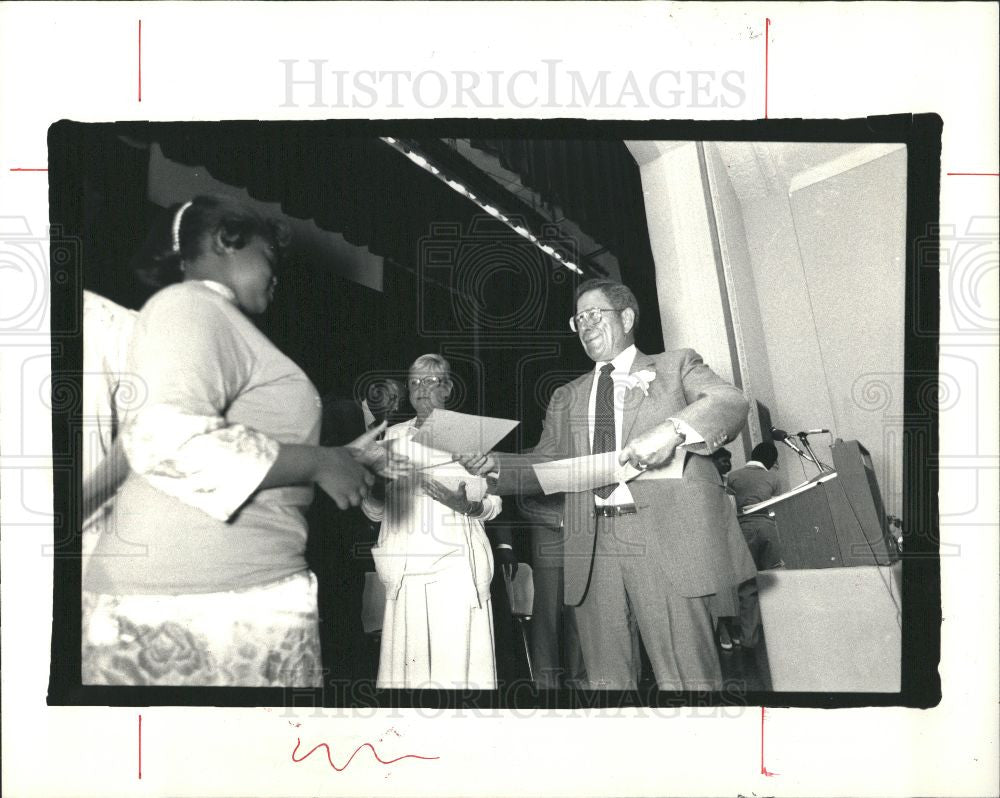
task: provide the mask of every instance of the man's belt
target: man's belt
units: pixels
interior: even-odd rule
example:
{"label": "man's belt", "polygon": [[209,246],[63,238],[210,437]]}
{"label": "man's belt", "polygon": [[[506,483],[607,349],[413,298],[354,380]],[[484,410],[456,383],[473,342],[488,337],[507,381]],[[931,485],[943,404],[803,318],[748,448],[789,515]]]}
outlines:
{"label": "man's belt", "polygon": [[758,519],[756,518],[770,519],[774,519],[774,512],[764,509],[749,513],[739,512],[738,515],[738,519]]}
{"label": "man's belt", "polygon": [[595,506],[594,511],[597,518],[603,517],[606,518],[628,515],[637,513],[637,508],[635,504],[609,505]]}

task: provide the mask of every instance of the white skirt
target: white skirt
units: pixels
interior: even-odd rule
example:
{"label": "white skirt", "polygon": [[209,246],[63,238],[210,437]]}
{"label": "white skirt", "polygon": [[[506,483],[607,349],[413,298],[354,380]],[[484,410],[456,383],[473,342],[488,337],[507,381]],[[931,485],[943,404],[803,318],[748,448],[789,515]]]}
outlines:
{"label": "white skirt", "polygon": [[403,577],[397,597],[386,601],[377,684],[378,688],[417,689],[497,689],[494,632],[491,602],[488,598],[471,607],[468,599],[470,575],[467,568],[457,567],[430,574],[408,574]]}

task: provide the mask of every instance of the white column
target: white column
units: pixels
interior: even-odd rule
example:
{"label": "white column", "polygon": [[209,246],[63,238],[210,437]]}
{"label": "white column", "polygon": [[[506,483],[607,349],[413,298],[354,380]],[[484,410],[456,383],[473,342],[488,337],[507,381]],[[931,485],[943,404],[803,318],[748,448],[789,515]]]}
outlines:
{"label": "white column", "polygon": [[625,142],[639,165],[652,252],[656,269],[657,291],[665,349],[689,347],[698,351],[715,372],[727,380],[736,382],[726,329],[725,315],[711,230],[708,204],[696,144],[692,142],[645,142]]}

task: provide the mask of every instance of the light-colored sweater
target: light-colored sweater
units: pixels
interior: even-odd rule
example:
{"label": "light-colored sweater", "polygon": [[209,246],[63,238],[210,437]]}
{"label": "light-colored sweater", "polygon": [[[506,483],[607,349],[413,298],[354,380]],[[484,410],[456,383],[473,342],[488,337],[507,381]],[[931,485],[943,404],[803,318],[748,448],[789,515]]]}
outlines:
{"label": "light-colored sweater", "polygon": [[308,377],[252,324],[236,305],[228,287],[205,281],[189,281],[163,289],[147,302],[137,320],[127,361],[141,395],[123,432],[123,443],[132,471],[116,500],[113,533],[102,536],[84,585],[86,590],[114,594],[174,594],[224,591],[266,584],[304,570],[307,527],[304,515],[313,497],[312,485],[256,490],[278,455],[278,443],[318,444],[322,402]]}

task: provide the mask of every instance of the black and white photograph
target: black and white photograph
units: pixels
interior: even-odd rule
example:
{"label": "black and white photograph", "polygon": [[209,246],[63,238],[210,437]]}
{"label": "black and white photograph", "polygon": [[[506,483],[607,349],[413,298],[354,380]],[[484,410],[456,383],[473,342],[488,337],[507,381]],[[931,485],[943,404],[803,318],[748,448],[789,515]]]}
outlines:
{"label": "black and white photograph", "polygon": [[[56,601],[69,623],[55,629],[52,693],[72,703],[115,699],[105,688],[162,688],[163,703],[201,703],[195,688],[272,688],[299,702],[311,687],[315,706],[378,706],[392,690],[419,704],[422,690],[505,706],[573,706],[585,693],[604,704],[656,703],[669,691],[688,701],[740,705],[775,692],[880,703],[933,701],[933,695],[901,694],[904,642],[922,653],[935,634],[933,570],[904,560],[937,544],[932,494],[907,489],[903,476],[927,478],[925,431],[937,422],[926,392],[934,339],[906,335],[906,292],[930,285],[931,264],[913,262],[914,221],[932,205],[919,176],[933,172],[934,119],[884,123],[879,141],[854,140],[859,124],[810,125],[807,139],[703,140],[632,138],[657,129],[582,123],[488,127],[469,122],[466,137],[401,124],[382,136],[337,123],[57,124],[49,134],[53,180],[69,200],[58,205],[51,222],[82,248],[79,293],[66,293],[66,312],[82,314],[82,392],[68,390],[70,375],[53,374],[53,385],[83,398],[67,429],[79,434],[80,528],[63,530],[63,547]],[[904,576],[922,584],[922,600],[903,606]],[[231,700],[256,706],[252,691]]]}
{"label": "black and white photograph", "polygon": [[992,796],[1000,771],[998,650],[1000,249],[997,4],[968,2],[734,3],[633,0],[554,2],[68,2],[0,3],[0,609],[4,795],[18,796],[643,796]]}

